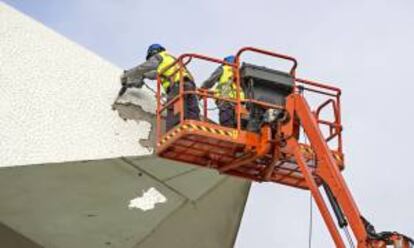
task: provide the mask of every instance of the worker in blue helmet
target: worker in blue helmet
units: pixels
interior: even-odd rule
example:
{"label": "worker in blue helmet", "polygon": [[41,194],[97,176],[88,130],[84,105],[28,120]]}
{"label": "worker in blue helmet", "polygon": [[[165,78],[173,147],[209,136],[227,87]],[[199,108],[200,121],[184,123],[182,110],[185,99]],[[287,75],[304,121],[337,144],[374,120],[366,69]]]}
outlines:
{"label": "worker in blue helmet", "polygon": [[[203,89],[210,89],[214,87],[214,95],[217,97],[228,98],[233,100],[237,98],[236,84],[234,74],[234,68],[230,65],[223,63],[211,74],[209,78],[204,81],[201,87]],[[237,123],[236,120],[235,105],[233,102],[222,100],[215,100],[219,110],[219,121],[221,125],[228,127],[236,127]],[[235,61],[235,57],[231,55],[224,58],[224,61],[232,65]],[[245,98],[243,90],[242,89],[240,92],[240,100]]]}
{"label": "worker in blue helmet", "polygon": [[[125,71],[123,76],[122,76],[120,81],[133,83],[132,87],[141,87],[143,84],[143,79],[157,80],[158,74],[162,73],[161,77],[161,84],[164,91],[167,95],[167,101],[171,100],[178,95],[179,91],[180,73],[178,73],[179,69],[179,65],[170,66],[177,60],[174,56],[170,55],[162,45],[158,44],[153,44],[148,47],[146,57],[146,61],[139,65],[129,70]],[[184,102],[185,106],[184,111],[184,119],[188,119],[199,120],[199,112],[198,100],[196,96],[191,94],[186,94],[184,97]],[[178,124],[180,119],[179,110],[174,111],[174,106],[172,105],[167,108],[166,128],[168,130]],[[193,78],[187,68],[184,68],[183,74],[184,84],[184,90],[189,91],[195,91],[196,87]]]}

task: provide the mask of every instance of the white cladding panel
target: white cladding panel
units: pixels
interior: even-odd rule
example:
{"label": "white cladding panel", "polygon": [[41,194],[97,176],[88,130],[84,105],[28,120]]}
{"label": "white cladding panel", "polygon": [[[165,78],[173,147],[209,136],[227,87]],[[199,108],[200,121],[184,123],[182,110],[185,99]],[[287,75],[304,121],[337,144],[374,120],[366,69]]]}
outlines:
{"label": "white cladding panel", "polygon": [[[151,127],[149,122],[124,121],[110,108],[119,88],[119,77],[122,70],[89,51],[1,2],[0,5],[0,167],[9,166],[110,158],[151,154],[151,150],[140,145],[138,140],[148,138]],[[145,90],[138,101],[145,111],[154,112],[155,102],[151,93]]]}

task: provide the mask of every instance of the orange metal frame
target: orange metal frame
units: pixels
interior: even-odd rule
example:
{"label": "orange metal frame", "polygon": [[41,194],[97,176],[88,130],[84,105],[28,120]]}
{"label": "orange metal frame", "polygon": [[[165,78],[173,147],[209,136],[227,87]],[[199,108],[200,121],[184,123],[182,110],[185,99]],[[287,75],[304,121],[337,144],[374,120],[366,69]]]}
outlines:
{"label": "orange metal frame", "polygon": [[[342,135],[340,89],[317,82],[298,78],[296,76],[297,61],[292,57],[268,51],[250,47],[244,47],[237,53],[235,63],[228,63],[222,60],[197,54],[183,54],[177,60],[180,69],[175,73],[180,73],[180,90],[178,96],[166,103],[161,102],[161,81],[158,77],[157,90],[157,143],[156,152],[160,157],[215,169],[222,173],[259,182],[268,181],[282,184],[298,188],[310,190],[325,222],[337,247],[345,247],[344,242],[334,221],[327,205],[318,187],[323,183],[327,184],[333,193],[349,223],[359,248],[378,247],[387,247],[384,243],[369,239],[358,208],[347,185],[340,171],[344,168],[344,156],[342,150]],[[279,106],[250,99],[240,100],[241,80],[239,72],[241,57],[246,51],[274,57],[288,61],[292,63],[290,74],[295,82],[294,92],[287,97],[285,106]],[[219,64],[226,64],[233,67],[237,88],[237,99],[230,99],[217,97],[209,91],[198,89],[194,91],[183,91],[183,74],[184,66],[194,59],[197,59]],[[288,114],[288,122],[277,125],[277,130],[273,130],[269,125],[264,125],[259,133],[250,132],[242,128],[241,119],[244,109],[242,105],[247,102],[253,102],[265,108],[284,109]],[[209,120],[208,115],[208,99],[218,99],[231,102],[236,105],[237,128],[229,128],[221,126]],[[184,120],[184,98],[185,94],[195,94],[204,103],[201,120]],[[172,105],[180,114],[180,123],[167,133],[162,129],[165,110]],[[325,96],[326,100],[312,110],[301,93],[304,90]],[[331,106],[334,119],[329,121],[321,119],[321,111]],[[300,142],[300,133],[302,129],[310,143]],[[324,134],[321,130],[321,126],[327,126],[330,133]],[[327,143],[331,144],[336,140],[335,148],[330,148]]]}

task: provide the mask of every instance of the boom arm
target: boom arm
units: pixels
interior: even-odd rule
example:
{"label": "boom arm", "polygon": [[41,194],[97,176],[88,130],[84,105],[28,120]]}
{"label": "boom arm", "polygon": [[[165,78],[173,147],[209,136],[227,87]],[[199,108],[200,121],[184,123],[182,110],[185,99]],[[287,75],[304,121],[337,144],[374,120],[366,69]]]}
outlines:
{"label": "boom arm", "polygon": [[[337,247],[345,247],[344,243],[334,223],[315,180],[315,178],[320,178],[327,189],[328,196],[333,202],[333,208],[337,215],[343,215],[344,219],[340,225],[341,227],[346,226],[348,221],[355,236],[358,248],[381,248],[391,244],[398,248],[411,248],[412,240],[405,236],[397,233],[391,233],[387,237],[383,236],[383,241],[372,229],[369,234],[366,227],[370,224],[363,219],[348,187],[336,163],[320,130],[319,126],[315,117],[303,96],[299,94],[293,94],[288,97],[286,106],[290,116],[296,116],[299,120],[306,134],[315,153],[317,161],[317,169],[314,176],[307,166],[298,142],[292,134],[293,126],[292,122],[282,127],[282,135],[287,138],[287,145],[292,151],[310,189],[317,205]],[[330,197],[328,192],[332,192]]]}

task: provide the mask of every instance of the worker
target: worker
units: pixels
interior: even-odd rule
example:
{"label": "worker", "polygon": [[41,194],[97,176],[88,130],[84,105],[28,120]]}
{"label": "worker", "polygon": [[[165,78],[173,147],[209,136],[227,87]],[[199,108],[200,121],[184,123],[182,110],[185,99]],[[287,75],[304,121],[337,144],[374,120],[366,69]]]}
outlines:
{"label": "worker", "polygon": [[[236,84],[234,74],[233,67],[229,65],[223,63],[211,74],[209,78],[204,81],[201,87],[203,89],[209,89],[215,86],[214,90],[216,97],[229,98],[233,100],[237,98]],[[215,101],[219,111],[219,123],[224,126],[233,128],[237,126],[236,116],[235,109],[235,104],[236,103],[219,99]],[[235,63],[235,57],[231,55],[224,58],[224,61],[230,64]],[[244,94],[243,90],[240,90],[240,99],[244,99]]]}
{"label": "worker", "polygon": [[[134,87],[141,87],[143,84],[143,79],[156,80],[159,73],[162,73],[161,80],[162,87],[167,96],[167,103],[179,94],[179,84],[180,80],[179,65],[170,66],[176,61],[176,58],[169,54],[163,46],[159,44],[151,44],[148,49],[145,62],[129,70],[125,71],[123,76],[121,77],[121,81],[130,81],[135,83]],[[197,95],[189,94],[184,95],[184,119],[188,119],[199,120],[199,109]],[[179,112],[174,111],[174,104],[170,104],[167,108],[166,129],[168,130],[178,124],[180,120]],[[184,91],[195,91],[196,87],[193,78],[185,67],[183,74],[184,86]]]}

